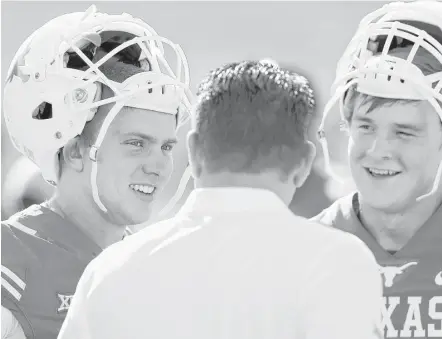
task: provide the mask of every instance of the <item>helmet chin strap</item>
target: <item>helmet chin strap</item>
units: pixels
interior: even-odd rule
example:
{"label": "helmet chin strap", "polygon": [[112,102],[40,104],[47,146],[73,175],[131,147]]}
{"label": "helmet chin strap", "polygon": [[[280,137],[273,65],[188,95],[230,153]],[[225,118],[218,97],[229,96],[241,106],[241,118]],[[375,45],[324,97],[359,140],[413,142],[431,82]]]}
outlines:
{"label": "helmet chin strap", "polygon": [[[167,216],[172,210],[183,196],[188,183],[191,178],[192,173],[191,168],[189,162],[183,173],[176,191],[172,197],[163,208],[159,211],[158,216],[161,218],[167,217]],[[178,122],[177,131],[191,119],[190,115],[189,115],[179,123]],[[191,106],[186,106],[189,107]]]}
{"label": "helmet chin strap", "polygon": [[98,167],[97,154],[100,147],[103,141],[109,127],[112,122],[124,106],[124,101],[120,102],[116,102],[112,108],[107,115],[101,127],[97,138],[95,144],[91,147],[90,151],[89,156],[92,161],[91,178],[91,185],[93,197],[94,201],[101,210],[106,213],[107,211],[99,196],[97,181]]}
{"label": "helmet chin strap", "polygon": [[159,217],[166,217],[168,213],[172,210],[181,198],[183,195],[187,186],[188,181],[190,180],[191,174],[191,169],[190,165],[188,165],[185,170],[180,180],[180,182],[176,192],[169,202],[163,208],[159,213]]}
{"label": "helmet chin strap", "polygon": [[[344,86],[338,89],[333,96],[325,106],[323,116],[320,125],[318,129],[318,139],[321,145],[323,151],[325,170],[328,175],[340,183],[344,183],[345,180],[334,171],[331,165],[327,139],[326,138],[324,128],[325,122],[331,110],[334,106],[338,100],[340,100],[346,91],[352,86],[357,83],[357,79],[352,79],[354,80],[350,81]],[[341,119],[344,120],[343,112],[340,108]]]}
{"label": "helmet chin strap", "polygon": [[[442,158],[439,163],[435,178],[434,180],[432,189],[427,193],[423,195],[418,197],[416,200],[418,202],[422,201],[422,200],[431,196],[436,193],[440,185],[442,174]],[[434,97],[433,97],[428,96],[428,100],[430,103],[436,110],[439,116],[441,123],[442,121],[442,112],[439,105]]]}
{"label": "helmet chin strap", "polygon": [[438,166],[437,172],[435,177],[432,189],[427,193],[423,195],[418,197],[415,201],[420,202],[426,198],[427,198],[431,196],[436,193],[439,187],[442,175],[442,159]]}

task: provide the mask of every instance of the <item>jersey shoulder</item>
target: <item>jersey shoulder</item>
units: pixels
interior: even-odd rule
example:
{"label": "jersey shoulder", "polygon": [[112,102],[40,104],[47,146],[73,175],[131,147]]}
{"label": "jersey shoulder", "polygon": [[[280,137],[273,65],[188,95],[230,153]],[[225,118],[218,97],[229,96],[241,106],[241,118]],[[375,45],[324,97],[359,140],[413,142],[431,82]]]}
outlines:
{"label": "jersey shoulder", "polygon": [[9,286],[8,282],[16,284],[15,288],[6,288],[6,291],[17,300],[21,300],[21,295],[19,291],[24,289],[29,279],[30,270],[39,269],[40,264],[39,259],[38,246],[35,246],[37,242],[45,240],[38,238],[37,231],[33,226],[34,216],[37,212],[31,208],[29,215],[27,210],[18,213],[14,215],[7,220],[1,222],[2,267],[2,287]]}
{"label": "jersey shoulder", "polygon": [[43,209],[38,205],[33,205],[28,208],[15,214],[8,219],[1,222],[2,264],[2,268],[6,264],[16,267],[19,266],[30,268],[38,268],[41,255],[52,245],[50,239],[45,232],[45,228],[50,224],[59,223],[62,218],[58,217],[54,217],[54,213],[48,210]]}
{"label": "jersey shoulder", "polygon": [[357,193],[353,193],[337,200],[330,206],[309,220],[322,224],[346,231],[351,231],[360,224],[356,215],[354,211],[354,200],[357,199]]}
{"label": "jersey shoulder", "polygon": [[29,286],[33,284],[33,279],[34,273],[44,269],[40,260],[40,256],[38,243],[45,240],[38,238],[37,226],[41,219],[42,212],[36,205],[31,207],[15,214],[8,219],[1,222],[1,231],[2,263],[1,268],[2,306],[9,310],[19,322],[27,336],[32,337],[34,335],[32,327],[27,318],[26,311],[24,305],[29,297]]}
{"label": "jersey shoulder", "polygon": [[[34,205],[16,214],[1,223],[2,265],[1,273],[2,277],[2,306],[10,311],[19,322],[28,338],[53,336],[61,325],[63,315],[57,313],[58,305],[64,297],[64,304],[67,304],[67,299],[73,292],[79,276],[72,280],[70,273],[75,266],[71,264],[65,250],[51,240],[49,229],[50,225],[57,227],[63,219],[51,211],[38,205]],[[58,288],[68,279],[69,291]]]}

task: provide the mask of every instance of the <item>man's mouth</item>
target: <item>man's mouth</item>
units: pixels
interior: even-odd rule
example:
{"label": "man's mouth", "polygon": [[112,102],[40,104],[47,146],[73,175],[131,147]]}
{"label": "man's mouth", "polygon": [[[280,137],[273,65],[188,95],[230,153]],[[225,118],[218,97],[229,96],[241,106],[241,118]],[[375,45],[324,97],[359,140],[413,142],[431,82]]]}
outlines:
{"label": "man's mouth", "polygon": [[401,173],[400,171],[396,171],[387,169],[381,169],[370,167],[365,167],[365,169],[371,176],[379,178],[384,178],[393,177]]}
{"label": "man's mouth", "polygon": [[141,184],[130,184],[129,186],[130,188],[138,193],[145,194],[143,195],[149,196],[153,195],[156,191],[156,186],[144,184],[140,185]]}

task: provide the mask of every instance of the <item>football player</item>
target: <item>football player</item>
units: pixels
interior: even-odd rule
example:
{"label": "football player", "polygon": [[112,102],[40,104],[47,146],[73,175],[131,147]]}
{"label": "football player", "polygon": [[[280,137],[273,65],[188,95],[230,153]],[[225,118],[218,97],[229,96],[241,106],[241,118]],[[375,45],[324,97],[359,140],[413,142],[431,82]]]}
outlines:
{"label": "football player", "polygon": [[[54,197],[40,205],[34,205],[2,222],[2,337],[56,338],[60,329],[80,277],[87,264],[107,246],[123,238],[126,225],[142,223],[149,218],[154,201],[165,185],[172,172],[172,150],[177,141],[177,124],[183,125],[190,103],[189,72],[184,54],[179,46],[160,36],[146,23],[128,14],[112,15],[99,13],[93,5],[86,12],[66,14],[52,20],[33,33],[22,45],[11,64],[4,91],[4,111],[6,124],[14,146],[40,168],[44,178],[56,187]],[[176,69],[172,69],[165,57],[165,48],[170,48],[175,54]]]}
{"label": "football player", "polygon": [[385,338],[442,338],[442,189],[440,182],[442,167],[442,106],[442,3],[433,1],[404,2],[387,4],[364,18],[338,65],[335,94],[326,107],[319,135],[324,147],[325,158],[329,161],[323,126],[329,111],[337,100],[341,100],[341,116],[349,137],[348,156],[351,173],[358,191],[340,199],[313,219],[354,234],[364,241],[374,253],[383,277],[384,291],[382,315]]}

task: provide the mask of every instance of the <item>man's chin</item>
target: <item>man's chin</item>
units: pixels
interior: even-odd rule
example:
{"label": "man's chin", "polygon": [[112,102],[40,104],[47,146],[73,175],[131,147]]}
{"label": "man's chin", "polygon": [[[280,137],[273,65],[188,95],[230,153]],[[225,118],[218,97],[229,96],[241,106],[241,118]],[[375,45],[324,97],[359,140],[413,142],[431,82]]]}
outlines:
{"label": "man's chin", "polygon": [[371,208],[388,213],[397,213],[402,211],[405,207],[409,205],[408,201],[403,198],[407,195],[391,194],[391,195],[385,192],[382,194],[376,193],[372,193],[374,192],[363,194],[365,193],[361,192],[363,199],[363,204],[369,205]]}
{"label": "man's chin", "polygon": [[151,213],[145,213],[142,215],[131,215],[129,219],[130,221],[130,225],[135,225],[146,224],[150,223],[151,217]]}

